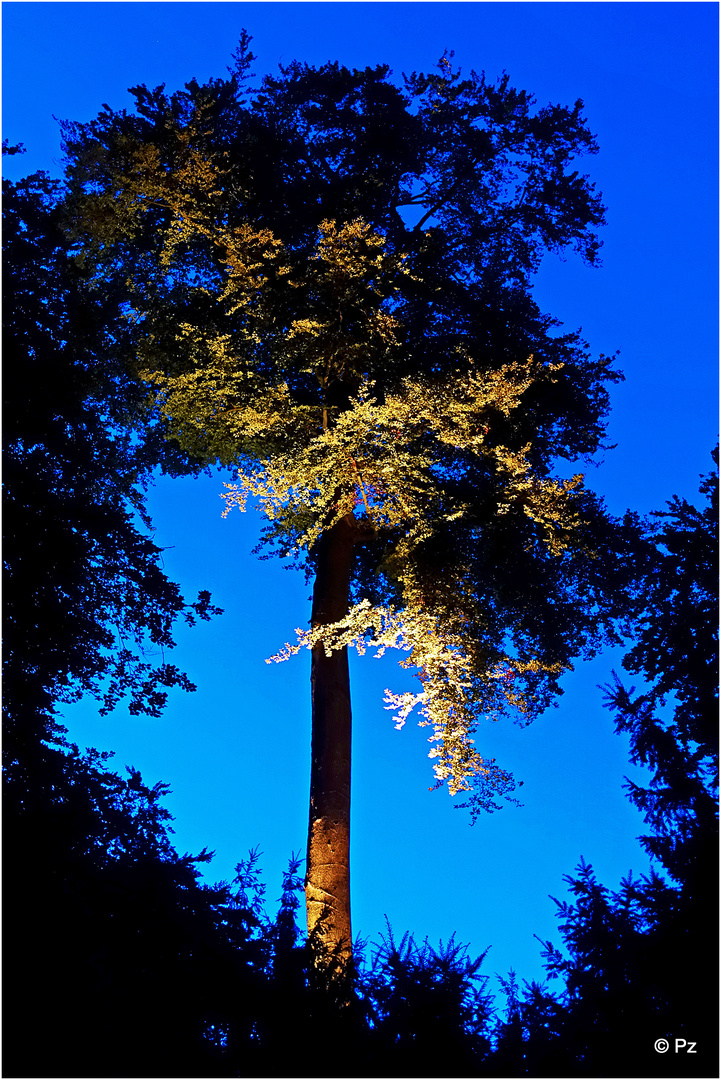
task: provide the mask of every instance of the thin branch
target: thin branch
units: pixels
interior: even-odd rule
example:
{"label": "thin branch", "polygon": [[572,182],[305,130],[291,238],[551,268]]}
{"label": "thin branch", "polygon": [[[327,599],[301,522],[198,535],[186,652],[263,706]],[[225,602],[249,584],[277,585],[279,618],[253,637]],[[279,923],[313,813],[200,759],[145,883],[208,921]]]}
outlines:
{"label": "thin branch", "polygon": [[428,219],[448,201],[454,193],[462,181],[468,178],[472,173],[475,167],[480,162],[480,158],[475,158],[471,162],[468,168],[461,173],[455,180],[446,194],[434,204],[415,226],[413,231],[418,231]]}
{"label": "thin branch", "polygon": [[352,467],[361,490],[363,500],[366,512],[370,519],[371,514],[367,499],[364,485],[362,475],[358,469],[355,459],[351,456],[351,461]]}

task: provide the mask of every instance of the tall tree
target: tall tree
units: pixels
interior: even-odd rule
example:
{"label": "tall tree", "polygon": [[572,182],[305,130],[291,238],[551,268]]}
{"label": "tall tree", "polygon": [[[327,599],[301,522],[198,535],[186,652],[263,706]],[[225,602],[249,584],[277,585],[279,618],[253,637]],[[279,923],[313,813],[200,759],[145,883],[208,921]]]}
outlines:
{"label": "tall tree", "polygon": [[349,867],[351,711],[347,648],[399,648],[422,683],[418,693],[387,694],[400,727],[415,707],[430,734],[436,782],[465,795],[474,815],[512,793],[513,777],[474,748],[479,723],[508,711],[527,722],[550,702],[573,656],[611,628],[612,604],[603,598],[604,552],[622,538],[578,476],[556,479],[554,462],[590,454],[601,444],[608,381],[618,378],[607,357],[592,358],[577,334],[562,334],[531,298],[530,281],[544,253],[572,248],[596,264],[603,208],[591,182],[572,167],[577,156],[596,151],[581,106],[537,108],[531,95],[474,73],[463,79],[446,55],[433,75],[413,74],[396,86],[387,67],[355,71],[330,63],[318,70],[295,63],[248,90],[249,39],[244,35],[229,77],[175,92],[136,86],[134,113],[104,111],[90,124],[66,124],[67,226],[79,263],[106,294],[114,296],[127,331],[119,346],[130,371],[149,384],[169,434],[196,460],[234,467],[238,483],[228,486],[228,508],[257,498],[269,521],[264,540],[296,558],[315,579],[310,626],[279,658],[308,646],[312,654],[312,763],[306,891],[309,930],[348,956],[351,942]]}

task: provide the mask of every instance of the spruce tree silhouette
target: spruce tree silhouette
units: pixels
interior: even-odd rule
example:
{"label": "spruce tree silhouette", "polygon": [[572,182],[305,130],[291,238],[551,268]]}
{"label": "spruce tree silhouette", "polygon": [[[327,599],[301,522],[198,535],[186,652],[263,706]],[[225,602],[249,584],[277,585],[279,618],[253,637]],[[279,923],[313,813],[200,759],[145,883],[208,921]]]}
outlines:
{"label": "spruce tree silhouette", "polygon": [[[603,885],[585,861],[567,878],[571,901],[556,901],[563,950],[546,941],[543,949],[549,977],[562,979],[564,989],[557,998],[545,987],[506,982],[507,1020],[498,1027],[496,1059],[504,1075],[555,1076],[712,1076],[718,1069],[718,811],[718,680],[718,471],[701,482],[705,503],[700,509],[677,497],[646,523],[645,543],[639,545],[638,578],[644,603],[634,645],[622,662],[626,670],[646,677],[648,687],[637,696],[617,678],[604,690],[619,733],[629,736],[631,761],[651,770],[649,787],[627,780],[627,791],[650,831],[640,840],[658,867],[640,879],[629,875],[615,891]],[[656,1042],[665,1039],[669,1050],[658,1052]]]}

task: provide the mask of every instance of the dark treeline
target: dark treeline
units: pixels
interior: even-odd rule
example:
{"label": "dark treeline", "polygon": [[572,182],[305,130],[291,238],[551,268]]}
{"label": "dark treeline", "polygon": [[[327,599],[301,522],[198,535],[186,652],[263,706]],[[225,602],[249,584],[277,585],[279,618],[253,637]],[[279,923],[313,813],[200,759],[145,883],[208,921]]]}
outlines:
{"label": "dark treeline", "polygon": [[[640,693],[608,672],[607,702],[618,732],[628,736],[632,761],[647,767],[647,786],[627,785],[644,825],[643,844],[657,867],[650,876],[606,886],[585,862],[566,877],[568,899],[558,901],[558,941],[541,943],[549,980],[528,984],[509,973],[498,996],[482,962],[453,941],[437,950],[388,929],[376,944],[357,947],[352,970],[313,965],[313,948],[296,926],[302,882],[299,859],[291,858],[278,903],[266,905],[255,852],[239,864],[234,882],[204,886],[198,869],[211,855],[175,852],[162,783],[150,789],[135,770],[115,774],[106,756],[71,745],[60,721],[63,703],[89,692],[107,709],[126,696],[131,710],[157,714],[171,685],[194,689],[180,669],[165,661],[176,619],[210,618],[217,610],[205,592],[189,604],[162,571],[159,551],[147,536],[142,486],[158,460],[168,472],[194,468],[142,421],[137,388],[124,372],[108,366],[103,336],[125,333],[71,256],[58,220],[60,190],[42,174],[3,186],[5,543],[4,560],[4,1076],[708,1076],[716,1073],[717,839],[716,791],[717,734],[716,629],[718,476],[705,478],[697,507],[674,498],[663,513],[638,524],[634,578],[643,601],[624,668],[644,681]],[[665,1055],[653,1048],[663,1037],[671,1043]]]}

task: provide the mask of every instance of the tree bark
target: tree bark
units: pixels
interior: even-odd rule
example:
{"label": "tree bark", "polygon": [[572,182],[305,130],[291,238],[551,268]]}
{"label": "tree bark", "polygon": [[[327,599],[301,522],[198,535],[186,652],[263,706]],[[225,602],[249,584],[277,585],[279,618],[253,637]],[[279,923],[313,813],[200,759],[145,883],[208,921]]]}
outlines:
{"label": "tree bark", "polygon": [[[321,642],[313,648],[311,664],[312,730],[310,800],[306,885],[307,922],[309,935],[315,932],[322,947],[338,951],[341,961],[351,957],[350,861],[351,702],[347,649],[338,650],[327,656]],[[313,626],[326,625],[342,619],[348,613],[350,577],[357,532],[354,516],[348,515],[320,537],[316,550],[316,570],[311,621]]]}

